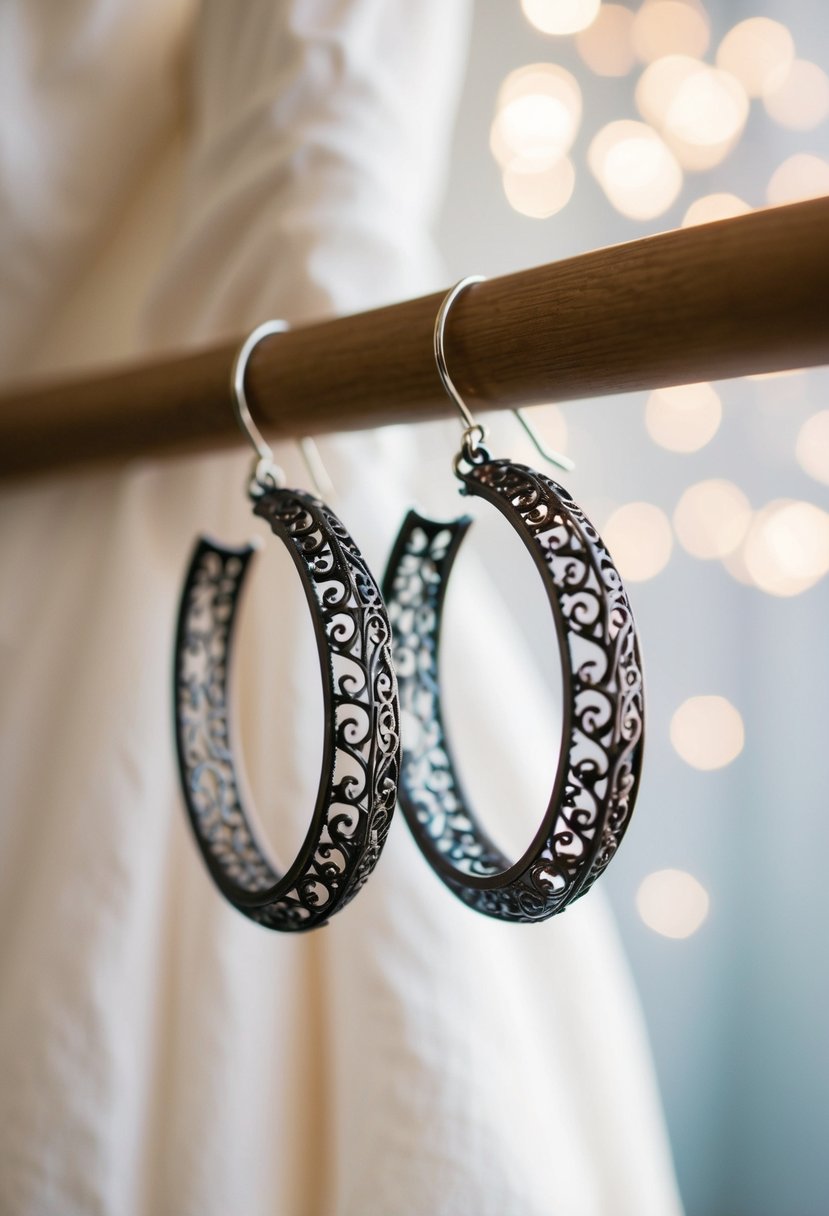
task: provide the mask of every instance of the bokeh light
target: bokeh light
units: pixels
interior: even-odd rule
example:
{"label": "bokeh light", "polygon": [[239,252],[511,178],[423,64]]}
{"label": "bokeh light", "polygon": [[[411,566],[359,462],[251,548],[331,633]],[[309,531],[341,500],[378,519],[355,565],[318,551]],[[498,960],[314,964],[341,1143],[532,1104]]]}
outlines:
{"label": "bokeh light", "polygon": [[755,514],[741,551],[742,561],[755,586],[769,594],[782,597],[797,595],[811,588],[829,572],[829,513],[808,501],[774,500]]}
{"label": "bokeh light", "polygon": [[819,156],[808,153],[797,153],[784,160],[772,176],[767,186],[766,197],[769,205],[780,205],[829,195],[829,161]]}
{"label": "bokeh light", "polygon": [[810,130],[819,125],[829,114],[829,77],[818,64],[796,58],[788,66],[775,70],[767,79],[763,89],[763,103],[769,116],[780,125],[793,130]]}
{"label": "bokeh light", "polygon": [[727,572],[738,582],[746,586],[752,587],[756,586],[745,564],[741,546],[740,548],[722,558],[722,565]]}
{"label": "bokeh light", "polygon": [[747,118],[749,107],[745,92],[737,79],[723,70],[707,67],[690,74],[681,82],[665,116],[665,130],[684,144],[703,145],[721,145],[735,140],[741,134]]}
{"label": "bokeh light", "polygon": [[568,35],[576,33],[590,25],[596,18],[600,8],[600,0],[521,0],[521,7],[528,21],[541,32],[553,35]]}
{"label": "bokeh light", "polygon": [[720,163],[735,145],[743,131],[749,110],[748,99],[739,81],[730,74],[686,55],[675,54],[656,60],[642,73],[635,92],[636,105],[642,116],[656,128],[669,145],[684,168],[694,171],[709,169]]}
{"label": "bokeh light", "polygon": [[690,452],[698,450],[711,440],[719,427],[722,413],[720,398],[710,384],[704,382],[656,390],[649,395],[645,409],[645,423],[648,433],[655,443],[669,450],[677,452]]}
{"label": "bokeh light", "polygon": [[829,486],[829,410],[822,410],[809,417],[802,425],[798,434],[796,444],[796,457],[801,467],[808,475]]}
{"label": "bokeh light", "polygon": [[650,64],[642,73],[637,83],[635,91],[635,102],[641,116],[655,128],[662,129],[668,111],[681,84],[687,79],[705,67],[700,61],[689,56],[676,54],[663,57]]}
{"label": "bokeh light", "polygon": [[635,16],[632,29],[632,42],[634,51],[641,61],[648,63],[670,54],[684,54],[698,58],[704,54],[709,44],[710,28],[707,16],[703,8],[683,0],[645,0]]}
{"label": "bokeh light", "polygon": [[794,59],[795,49],[792,37],[788,29],[780,22],[764,17],[754,17],[740,22],[727,33],[720,44],[716,57],[717,66],[729,72],[740,81],[749,97],[760,97],[769,80],[775,73],[787,71]]}
{"label": "bokeh light", "polygon": [[506,197],[515,211],[532,218],[541,219],[550,217],[566,206],[572,196],[575,183],[575,171],[572,161],[567,157],[563,157],[548,168],[539,170],[527,169],[520,165],[511,165],[503,170],[502,181]]}
{"label": "bokeh light", "polygon": [[629,73],[634,66],[635,60],[631,37],[634,13],[623,5],[610,3],[602,5],[596,20],[584,30],[578,33],[575,40],[577,49],[586,66],[598,75],[608,77],[620,77]]}
{"label": "bokeh light", "polygon": [[679,193],[683,182],[682,171],[674,155],[657,133],[648,124],[620,119],[603,127],[594,138],[588,150],[588,165],[613,206],[622,214],[632,219],[647,220],[662,214],[672,205]]}
{"label": "bokeh light", "polygon": [[695,877],[687,872],[675,869],[665,869],[649,874],[639,886],[636,897],[636,906],[642,920],[649,928],[662,935],[674,939],[684,939],[694,934],[704,922],[708,914],[710,903],[707,891]]}
{"label": "bokeh light", "polygon": [[533,64],[518,69],[507,76],[500,88],[490,135],[490,149],[501,168],[519,171],[540,171],[550,168],[568,152],[576,136],[581,119],[582,107],[581,91],[574,75],[554,64]]}
{"label": "bokeh light", "polygon": [[669,520],[663,511],[655,505],[647,502],[632,502],[615,509],[603,527],[603,538],[622,577],[630,581],[643,581],[653,578],[666,566],[672,551],[673,539]]}
{"label": "bokeh light", "polygon": [[735,551],[744,539],[752,520],[752,510],[746,495],[734,483],[719,479],[710,479],[690,485],[682,494],[673,515],[673,524],[680,544],[693,556],[703,559],[722,558]]}
{"label": "bokeh light", "polygon": [[688,227],[733,217],[745,214],[752,210],[749,204],[734,194],[726,192],[703,195],[690,204],[682,220],[682,227]]}
{"label": "bokeh light", "polygon": [[741,716],[731,702],[719,695],[692,696],[682,703],[675,712],[670,722],[670,739],[678,755],[693,768],[704,771],[720,769],[731,763],[743,750],[745,735]]}

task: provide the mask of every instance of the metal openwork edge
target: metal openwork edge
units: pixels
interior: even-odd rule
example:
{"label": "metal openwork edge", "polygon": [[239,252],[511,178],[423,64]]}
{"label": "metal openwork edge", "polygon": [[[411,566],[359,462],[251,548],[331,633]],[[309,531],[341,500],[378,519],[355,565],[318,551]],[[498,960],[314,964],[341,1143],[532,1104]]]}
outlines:
{"label": "metal openwork edge", "polygon": [[254,509],[288,547],[298,570],[313,619],[323,678],[325,725],[322,772],[312,821],[296,860],[282,877],[272,866],[257,839],[244,807],[232,746],[228,687],[234,620],[252,548],[229,549],[202,538],[196,545],[182,595],[176,646],[174,691],[177,747],[182,787],[190,820],[210,873],[225,896],[250,918],[270,928],[284,931],[307,930],[323,924],[355,895],[374,868],[387,834],[395,803],[399,763],[399,706],[391,653],[391,629],[380,592],[357,547],[336,516],[322,502],[297,490],[273,489],[258,497]]}
{"label": "metal openwork edge", "polygon": [[585,893],[611,860],[626,830],[634,805],[642,761],[644,708],[641,661],[631,608],[619,576],[597,532],[563,488],[532,469],[504,460],[486,460],[458,473],[466,493],[486,499],[504,515],[527,546],[540,573],[554,616],[563,669],[563,721],[559,767],[547,811],[533,842],[519,861],[512,865],[480,825],[465,796],[456,771],[443,720],[438,665],[443,603],[451,567],[471,521],[466,517],[447,523],[429,520],[412,511],[405,520],[390,559],[383,586],[394,635],[394,649],[405,734],[399,797],[405,816],[427,860],[450,889],[474,910],[506,921],[533,922],[550,918]]}

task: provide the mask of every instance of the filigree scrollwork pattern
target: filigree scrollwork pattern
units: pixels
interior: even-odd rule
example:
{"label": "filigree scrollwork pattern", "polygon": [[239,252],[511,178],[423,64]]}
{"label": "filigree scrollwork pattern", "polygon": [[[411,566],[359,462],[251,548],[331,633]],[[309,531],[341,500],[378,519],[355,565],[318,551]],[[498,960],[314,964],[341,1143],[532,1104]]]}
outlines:
{"label": "filigree scrollwork pattern", "polygon": [[644,727],[643,682],[638,642],[629,601],[615,567],[595,529],[561,486],[530,468],[507,461],[486,459],[458,472],[466,494],[482,497],[500,510],[525,543],[539,571],[550,602],[561,652],[564,694],[559,765],[550,801],[534,843],[519,861],[513,865],[486,833],[470,806],[459,780],[443,722],[438,668],[442,607],[450,570],[471,520],[467,517],[441,524],[410,511],[397,539],[384,580],[384,592],[392,626],[404,732],[399,797],[406,818],[426,858],[450,889],[472,908],[502,920],[534,923],[554,915],[585,893],[611,860],[626,830],[635,801],[641,767]]}
{"label": "filigree scrollwork pattern", "polygon": [[355,895],[375,867],[387,834],[396,800],[399,763],[399,704],[391,653],[391,628],[380,592],[357,547],[337,517],[322,502],[297,490],[271,489],[256,499],[254,509],[286,545],[299,572],[314,623],[323,678],[325,725],[322,771],[310,827],[296,859],[284,875],[276,870],[261,847],[244,806],[231,735],[228,680],[236,609],[253,549],[230,549],[202,538],[195,548],[182,596],[177,635],[174,690],[177,746],[181,781],[189,817],[210,873],[225,896],[242,912],[265,927],[285,931],[307,930],[323,924]]}

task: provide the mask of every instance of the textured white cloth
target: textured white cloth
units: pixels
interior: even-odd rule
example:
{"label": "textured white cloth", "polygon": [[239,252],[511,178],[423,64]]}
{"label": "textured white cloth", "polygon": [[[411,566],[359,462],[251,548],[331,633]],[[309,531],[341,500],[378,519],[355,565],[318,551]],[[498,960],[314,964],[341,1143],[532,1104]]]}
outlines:
{"label": "textured white cloth", "polygon": [[[247,1216],[673,1216],[679,1209],[639,1014],[600,892],[542,927],[503,926],[473,915],[430,874],[399,819],[369,887],[328,928],[296,939],[269,933],[236,914],[214,891],[187,831],[177,789],[169,708],[171,651],[178,587],[192,542],[199,530],[236,542],[257,531],[242,493],[248,455],[235,454],[44,479],[0,491],[0,790],[0,1214],[243,1214]],[[1,353],[8,378],[233,335],[271,314],[297,321],[416,294],[441,284],[429,233],[461,71],[467,4],[437,0],[247,0],[241,3],[10,0],[0,9]],[[240,654],[239,716],[250,777],[283,856],[299,841],[316,785],[321,722],[312,634],[294,577],[271,545],[254,576]],[[499,610],[474,562],[467,565],[464,631],[453,657],[463,700],[460,751],[481,756],[504,817],[533,797],[548,744],[519,654],[505,664],[501,697],[481,696],[473,659],[501,630]],[[418,487],[415,459],[430,431],[329,438],[322,449],[339,492],[335,505],[379,573],[401,511]],[[291,447],[277,453],[300,485],[306,474]],[[519,698],[527,710],[519,723],[501,712]]]}

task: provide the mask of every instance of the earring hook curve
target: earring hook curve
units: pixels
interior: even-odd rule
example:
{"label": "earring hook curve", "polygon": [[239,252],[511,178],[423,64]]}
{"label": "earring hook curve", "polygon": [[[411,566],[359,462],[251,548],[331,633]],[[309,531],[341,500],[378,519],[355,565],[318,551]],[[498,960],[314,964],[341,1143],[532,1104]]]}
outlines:
{"label": "earring hook curve", "polygon": [[[463,290],[474,284],[486,281],[486,275],[469,275],[457,282],[444,297],[435,320],[433,338],[434,354],[439,376],[445,391],[458,408],[465,425],[462,444],[461,455],[472,464],[488,457],[484,442],[488,434],[487,428],[476,422],[449,373],[445,350],[445,331],[447,318],[452,305]],[[541,457],[564,471],[572,471],[576,465],[569,457],[547,448],[528,420],[523,409],[517,408],[512,411],[532,442]]]}
{"label": "earring hook curve", "polygon": [[476,428],[478,425],[454,383],[448,369],[445,351],[445,330],[447,318],[452,305],[457,298],[468,286],[485,281],[485,275],[470,275],[457,282],[444,297],[435,320],[433,336],[434,355],[439,376],[445,391],[456,405],[467,429]]}
{"label": "earring hook curve", "polygon": [[462,279],[451,288],[442,301],[435,320],[433,335],[433,347],[436,366],[444,390],[456,406],[464,423],[461,450],[455,462],[457,473],[457,463],[462,457],[472,464],[490,458],[484,443],[488,433],[487,428],[477,422],[462,397],[449,372],[445,349],[445,331],[447,318],[451,307],[457,298],[468,286],[485,281],[485,275],[470,275]]}
{"label": "earring hook curve", "polygon": [[251,476],[250,493],[273,486],[281,489],[285,481],[283,470],[275,463],[272,449],[265,440],[252,418],[245,388],[245,378],[250,357],[254,349],[264,337],[288,331],[290,327],[287,321],[272,318],[255,327],[241,344],[234,358],[231,371],[231,399],[236,419],[242,432],[253,448],[256,454]]}
{"label": "earring hook curve", "polygon": [[[245,378],[249,359],[256,346],[264,337],[291,330],[288,321],[272,318],[260,324],[244,340],[235,356],[231,372],[232,403],[237,422],[256,453],[250,484],[251,493],[258,495],[263,489],[284,487],[285,482],[284,472],[275,462],[273,452],[254,422],[250,410],[245,387]],[[308,436],[297,441],[311,481],[319,497],[326,498],[335,491],[315,441]]]}

